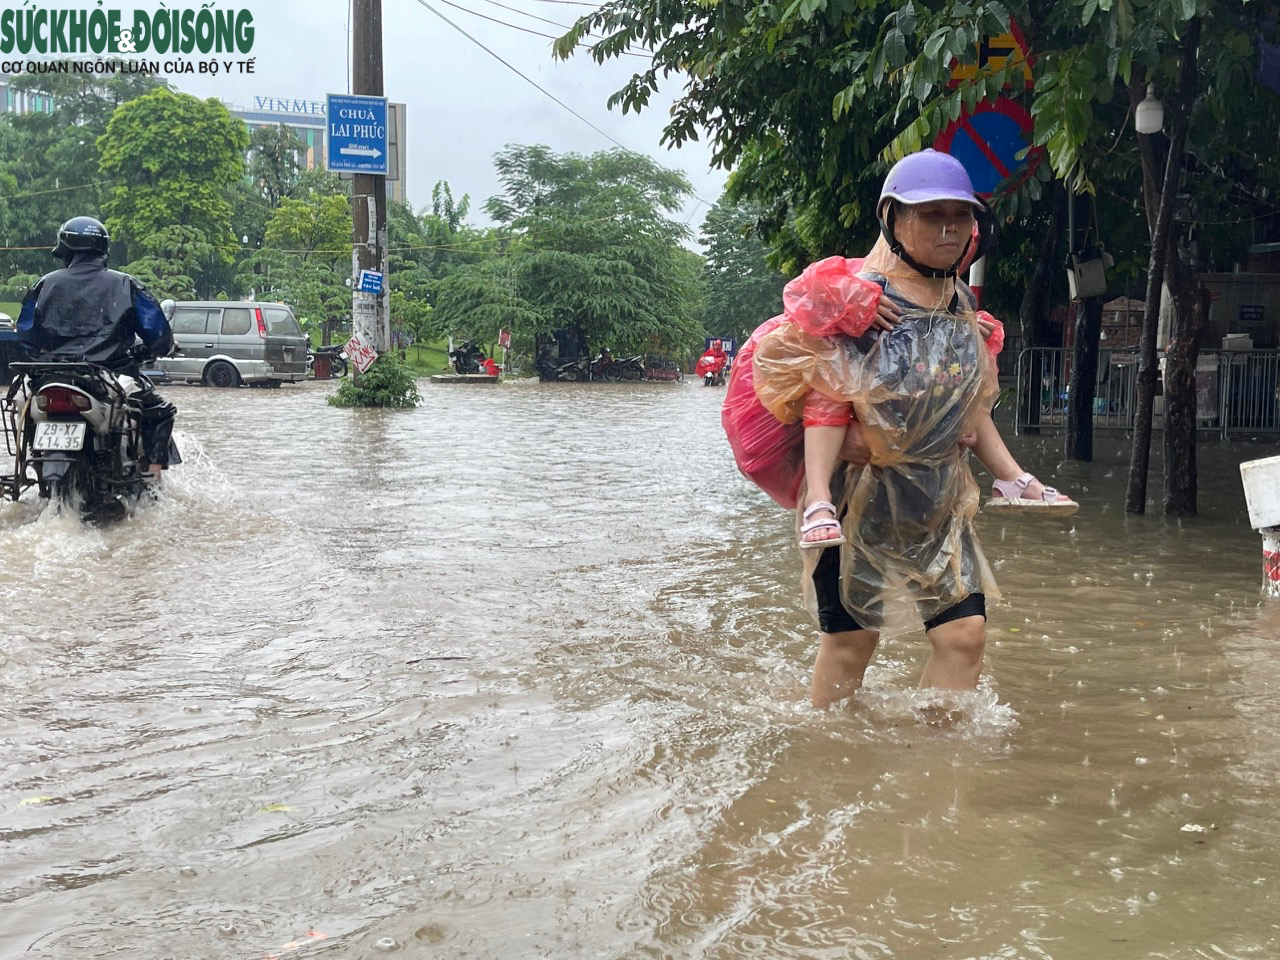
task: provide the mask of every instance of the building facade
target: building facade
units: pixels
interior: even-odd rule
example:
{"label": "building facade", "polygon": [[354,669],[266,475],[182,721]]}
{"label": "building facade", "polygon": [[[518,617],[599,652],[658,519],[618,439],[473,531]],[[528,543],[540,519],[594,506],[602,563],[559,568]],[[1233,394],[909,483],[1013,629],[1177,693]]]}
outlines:
{"label": "building facade", "polygon": [[21,115],[33,113],[53,114],[54,110],[54,99],[46,94],[41,94],[15,90],[10,84],[0,82],[0,113]]}

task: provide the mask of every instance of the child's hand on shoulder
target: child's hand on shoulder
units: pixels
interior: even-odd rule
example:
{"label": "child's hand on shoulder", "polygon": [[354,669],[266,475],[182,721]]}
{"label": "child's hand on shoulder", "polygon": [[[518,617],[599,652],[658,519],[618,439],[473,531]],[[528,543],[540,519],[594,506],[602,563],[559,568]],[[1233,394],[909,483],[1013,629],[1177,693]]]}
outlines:
{"label": "child's hand on shoulder", "polygon": [[902,322],[902,311],[898,306],[886,297],[881,296],[876,311],[876,316],[872,323],[872,326],[886,331],[891,330]]}

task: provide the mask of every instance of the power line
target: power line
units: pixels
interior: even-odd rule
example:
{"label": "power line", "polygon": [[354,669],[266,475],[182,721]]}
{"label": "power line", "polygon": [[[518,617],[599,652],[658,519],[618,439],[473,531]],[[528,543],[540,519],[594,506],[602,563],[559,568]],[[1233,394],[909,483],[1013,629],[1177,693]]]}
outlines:
{"label": "power line", "polygon": [[[538,236],[552,231],[533,229],[498,237],[486,237],[449,243],[414,245],[403,245],[388,248],[388,252],[396,252],[437,249],[450,249],[494,242],[506,242]],[[342,255],[350,252],[350,247],[335,249],[320,248],[308,250],[299,249],[295,250],[266,247],[260,249],[278,253]],[[594,219],[574,221],[573,226],[581,226],[614,220],[634,212],[640,212],[641,208],[619,211]],[[476,250],[471,252],[484,255],[492,253],[506,256],[509,251],[494,251]],[[0,249],[27,249],[25,248],[1,248]],[[45,249],[41,247],[31,249]]]}
{"label": "power line", "polygon": [[[557,22],[508,5],[497,0],[486,0],[484,1],[505,10],[554,26],[566,32],[573,28]],[[629,51],[620,51],[624,55],[648,59],[652,59],[648,55]],[[586,34],[591,38],[602,42],[608,38],[593,34]]]}
{"label": "power line", "polygon": [[[426,0],[415,0],[420,4],[517,75],[543,94],[625,152],[638,156],[646,156],[626,146],[533,80],[517,68],[436,9]],[[711,202],[691,191],[691,195],[711,206]],[[452,6],[457,6],[448,0],[441,0]]]}
{"label": "power line", "polygon": [[[0,196],[0,202],[3,202],[15,199],[81,189],[87,187],[98,186],[112,183],[118,181],[96,181],[96,182],[29,192],[10,195]],[[0,248],[1,249],[22,249],[20,248]]]}
{"label": "power line", "polygon": [[553,40],[559,39],[558,37],[529,28],[509,23],[479,12],[461,6],[448,0],[438,0],[444,4],[453,8],[512,29]]}
{"label": "power line", "polygon": [[[511,29],[552,40],[560,40],[560,35],[553,35],[505,21],[462,6],[450,0],[438,0],[443,4],[458,10]],[[533,18],[557,27],[567,32],[570,28],[553,21],[542,18],[492,0],[485,0],[504,9]],[[646,55],[625,51],[624,55],[649,59]],[[586,44],[578,44],[582,46],[590,46]]]}
{"label": "power line", "polygon": [[441,19],[532,86],[608,140],[627,152],[634,152],[543,87],[520,70],[437,10],[424,0],[416,1]]}

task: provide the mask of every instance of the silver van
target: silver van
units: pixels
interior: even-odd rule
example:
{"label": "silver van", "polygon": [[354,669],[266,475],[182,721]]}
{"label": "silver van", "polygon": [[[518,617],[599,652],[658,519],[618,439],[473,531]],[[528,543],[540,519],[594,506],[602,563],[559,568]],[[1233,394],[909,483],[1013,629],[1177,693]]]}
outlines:
{"label": "silver van", "polygon": [[282,303],[250,301],[180,301],[174,304],[170,322],[180,353],[176,356],[157,360],[155,366],[169,382],[203,383],[215,387],[234,387],[244,383],[276,387],[282,382],[295,382],[307,379],[308,341],[289,307]]}

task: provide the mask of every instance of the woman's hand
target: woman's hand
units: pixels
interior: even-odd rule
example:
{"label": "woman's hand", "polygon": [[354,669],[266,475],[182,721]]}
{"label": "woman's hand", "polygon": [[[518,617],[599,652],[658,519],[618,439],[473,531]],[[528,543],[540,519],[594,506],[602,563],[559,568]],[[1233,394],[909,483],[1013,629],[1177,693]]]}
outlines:
{"label": "woman's hand", "polygon": [[840,452],[840,458],[858,467],[864,466],[870,461],[871,451],[864,439],[861,424],[855,420],[848,425]]}
{"label": "woman's hand", "polygon": [[995,331],[996,325],[994,321],[978,317],[977,322],[984,340],[989,340]]}
{"label": "woman's hand", "polygon": [[885,296],[881,296],[876,311],[876,316],[872,323],[871,327],[889,331],[902,322],[902,313],[900,308]]}

